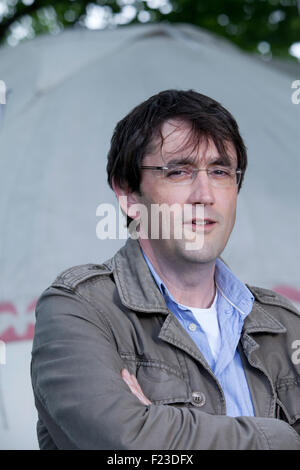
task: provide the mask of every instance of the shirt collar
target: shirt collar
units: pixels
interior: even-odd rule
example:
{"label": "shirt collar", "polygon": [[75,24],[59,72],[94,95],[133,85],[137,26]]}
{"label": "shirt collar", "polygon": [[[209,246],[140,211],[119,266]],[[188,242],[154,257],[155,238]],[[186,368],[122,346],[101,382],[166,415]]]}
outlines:
{"label": "shirt collar", "polygon": [[[255,299],[251,292],[244,283],[237,278],[221,259],[216,259],[215,280],[217,288],[220,293],[228,303],[238,311],[242,316],[244,318],[251,312],[253,305]],[[180,306],[176,301],[160,277],[155,270],[152,264],[142,249],[143,255],[156,283],[164,297],[168,297],[175,303]]]}
{"label": "shirt collar", "polygon": [[167,296],[173,301],[176,303],[177,303],[170,292],[161,279],[159,275],[158,275],[149,259],[146,255],[144,251],[142,249],[142,253],[149,268],[153,276],[155,281],[161,292],[163,296]]}

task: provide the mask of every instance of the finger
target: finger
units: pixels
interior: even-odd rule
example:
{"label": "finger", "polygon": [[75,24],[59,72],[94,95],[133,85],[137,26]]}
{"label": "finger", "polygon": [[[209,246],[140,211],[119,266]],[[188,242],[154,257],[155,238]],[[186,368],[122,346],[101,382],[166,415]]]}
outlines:
{"label": "finger", "polygon": [[136,384],[132,376],[127,369],[122,369],[121,374],[123,379],[126,383],[132,392],[133,393],[137,392]]}
{"label": "finger", "polygon": [[139,400],[142,404],[147,405],[151,404],[151,403],[144,395],[139,393],[139,392],[136,391],[132,393],[139,399]]}
{"label": "finger", "polygon": [[127,381],[130,382],[131,382],[131,376],[128,370],[124,368],[124,369],[121,370],[121,375],[123,379],[127,382]]}
{"label": "finger", "polygon": [[134,385],[136,389],[136,390],[142,394],[143,394],[143,392],[136,378],[133,374],[131,374],[131,378],[132,382]]}
{"label": "finger", "polygon": [[127,379],[129,378],[125,376],[123,379],[126,383],[128,386],[132,394],[136,396],[142,403],[146,405],[150,403],[143,394],[143,393],[138,390],[136,386],[131,379]]}
{"label": "finger", "polygon": [[135,389],[138,393],[139,395],[143,397],[143,401],[144,400],[146,404],[151,404],[151,402],[144,394],[136,378],[132,373],[131,376],[132,382],[134,385]]}
{"label": "finger", "polygon": [[121,372],[121,374],[122,378],[130,389],[133,394],[135,388],[131,377],[127,369],[123,369]]}
{"label": "finger", "polygon": [[152,403],[146,398],[141,389],[139,385],[135,376],[129,373],[130,372],[126,369],[122,369],[121,374],[122,377],[125,382],[128,386],[130,390],[143,404],[148,405]]}

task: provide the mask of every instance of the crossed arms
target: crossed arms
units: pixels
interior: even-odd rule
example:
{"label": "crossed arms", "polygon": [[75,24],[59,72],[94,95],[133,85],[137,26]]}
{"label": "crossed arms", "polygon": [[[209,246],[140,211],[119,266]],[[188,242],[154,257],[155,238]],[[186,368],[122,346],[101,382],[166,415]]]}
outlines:
{"label": "crossed arms", "polygon": [[194,408],[152,404],[144,395],[134,376],[124,369],[124,365],[111,335],[94,306],[80,297],[64,289],[48,288],[39,300],[37,307],[37,320],[32,355],[32,383],[39,416],[43,426],[43,433],[48,433],[56,448],[65,449],[174,449],[178,450],[207,449],[300,449],[300,438],[293,428],[283,421],[271,418],[241,417],[236,418],[209,414]]}

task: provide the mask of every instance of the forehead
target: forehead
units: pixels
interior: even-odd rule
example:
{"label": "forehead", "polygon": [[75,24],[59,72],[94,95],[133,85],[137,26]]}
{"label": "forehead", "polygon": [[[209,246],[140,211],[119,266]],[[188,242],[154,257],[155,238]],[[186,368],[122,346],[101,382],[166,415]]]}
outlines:
{"label": "forehead", "polygon": [[[186,159],[188,158],[198,163],[212,161],[221,155],[211,137],[201,136],[199,132],[193,130],[192,125],[188,122],[178,118],[166,120],[162,125],[160,131],[152,140],[150,148],[144,159],[144,163],[148,164],[160,161],[165,163],[182,158]],[[237,162],[237,157],[235,147],[231,141],[222,142],[226,153],[233,165]]]}

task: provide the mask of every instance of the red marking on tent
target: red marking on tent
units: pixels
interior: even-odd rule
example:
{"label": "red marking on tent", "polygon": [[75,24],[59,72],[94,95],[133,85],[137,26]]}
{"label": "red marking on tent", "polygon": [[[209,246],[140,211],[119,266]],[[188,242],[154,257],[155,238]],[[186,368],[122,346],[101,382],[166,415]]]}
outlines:
{"label": "red marking on tent", "polygon": [[37,299],[35,299],[27,306],[26,313],[29,313],[35,310],[37,301]]}
{"label": "red marking on tent", "polygon": [[273,290],[282,295],[295,302],[300,303],[300,290],[290,286],[284,285],[278,285],[274,287]]}
{"label": "red marking on tent", "polygon": [[17,311],[14,305],[10,302],[4,302],[0,303],[0,315],[3,312],[8,312],[12,314],[17,314]]}
{"label": "red marking on tent", "polygon": [[[14,304],[8,301],[3,301],[5,302],[0,302],[0,319],[2,314],[6,314],[11,315],[11,325],[6,328],[4,332],[0,333],[0,339],[6,343],[27,340],[32,340],[34,335],[34,324],[32,318],[28,318],[28,324],[26,325],[26,329],[22,335],[18,334],[15,328],[15,324],[17,320],[18,312]],[[290,286],[284,285],[276,285],[273,290],[286,297],[292,301],[300,304],[300,290]],[[25,310],[25,314],[31,314],[35,310],[37,299],[33,299],[28,305]],[[0,326],[1,328],[1,321]]]}
{"label": "red marking on tent", "polygon": [[[1,329],[0,331],[0,340],[4,341],[5,343],[18,341],[29,340],[33,340],[34,330],[34,324],[31,317],[28,316],[28,320],[25,331],[20,335],[16,330],[15,325],[18,321],[19,314],[15,306],[12,302],[5,301],[0,303],[0,321],[1,319],[1,315],[11,316],[11,323],[1,334]],[[28,305],[25,310],[26,315],[31,314],[35,310],[37,299],[33,299]],[[1,328],[1,320],[0,322],[0,328]]]}

